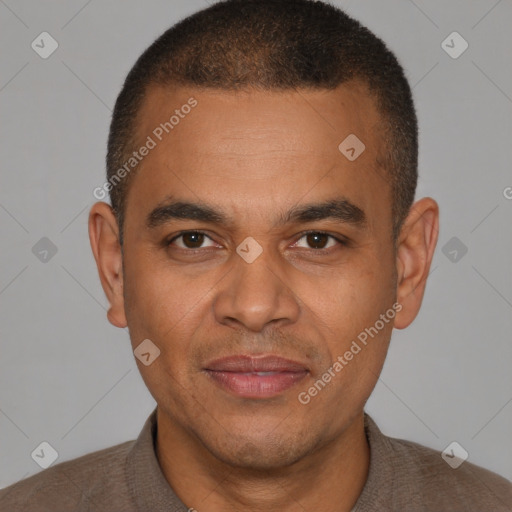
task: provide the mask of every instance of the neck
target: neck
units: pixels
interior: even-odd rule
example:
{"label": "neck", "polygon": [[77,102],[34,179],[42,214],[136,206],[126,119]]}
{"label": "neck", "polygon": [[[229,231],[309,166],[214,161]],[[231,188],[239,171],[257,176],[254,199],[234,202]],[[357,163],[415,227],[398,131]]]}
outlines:
{"label": "neck", "polygon": [[319,448],[291,466],[263,470],[235,467],[225,463],[213,455],[194,435],[177,425],[158,407],[157,412],[157,454],[164,476],[175,493],[191,510],[195,509],[199,512],[224,512],[244,509],[253,512],[267,512],[272,509],[287,512],[303,512],[307,510],[321,510],[325,512],[349,512],[357,501],[367,479],[370,454],[364,428],[364,417],[362,411],[337,438]]}

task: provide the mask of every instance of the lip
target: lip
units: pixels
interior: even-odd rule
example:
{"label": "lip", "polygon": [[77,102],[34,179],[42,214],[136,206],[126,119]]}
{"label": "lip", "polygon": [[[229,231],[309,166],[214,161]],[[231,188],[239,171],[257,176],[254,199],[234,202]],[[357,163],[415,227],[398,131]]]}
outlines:
{"label": "lip", "polygon": [[237,396],[247,398],[269,398],[280,394],[289,389],[302,379],[309,373],[309,369],[301,363],[288,359],[272,355],[259,356],[237,355],[214,360],[206,365],[205,370],[215,383],[225,390]]}

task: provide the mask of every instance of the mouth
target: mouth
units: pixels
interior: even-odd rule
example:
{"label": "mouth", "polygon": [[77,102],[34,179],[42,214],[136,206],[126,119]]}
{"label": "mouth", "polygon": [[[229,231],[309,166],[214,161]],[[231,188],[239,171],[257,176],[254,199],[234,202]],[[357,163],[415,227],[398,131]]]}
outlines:
{"label": "mouth", "polygon": [[286,391],[307,376],[309,369],[304,365],[295,361],[275,356],[251,356],[240,355],[227,357],[210,362],[204,370],[215,383],[224,390],[239,397],[248,398],[268,398],[276,396]]}

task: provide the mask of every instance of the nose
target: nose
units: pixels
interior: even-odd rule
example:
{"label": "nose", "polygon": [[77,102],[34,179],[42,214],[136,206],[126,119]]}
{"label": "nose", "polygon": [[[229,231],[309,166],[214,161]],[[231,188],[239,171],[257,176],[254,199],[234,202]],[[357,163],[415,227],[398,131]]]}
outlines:
{"label": "nose", "polygon": [[219,323],[245,329],[254,332],[261,332],[268,324],[273,323],[289,324],[297,321],[300,311],[298,299],[294,294],[282,268],[275,258],[271,258],[270,251],[264,250],[260,256],[253,262],[249,263],[237,255],[233,255],[233,263],[234,267],[221,282],[221,287],[217,289],[217,294],[213,302],[215,318]]}

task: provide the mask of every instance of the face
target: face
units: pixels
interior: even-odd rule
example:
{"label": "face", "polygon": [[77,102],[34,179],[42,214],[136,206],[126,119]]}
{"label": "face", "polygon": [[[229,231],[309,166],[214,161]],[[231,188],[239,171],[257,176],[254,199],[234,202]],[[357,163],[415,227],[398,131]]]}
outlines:
{"label": "face", "polygon": [[[140,114],[138,135],[142,146],[150,135],[155,145],[141,161],[130,185],[126,203],[121,284],[111,298],[110,319],[118,326],[128,325],[133,349],[148,338],[161,352],[149,366],[138,363],[143,377],[161,412],[173,427],[189,434],[220,460],[239,466],[269,468],[293,463],[341,435],[362,412],[383,365],[397,311],[397,288],[402,272],[392,240],[391,193],[385,171],[378,164],[385,147],[379,115],[365,87],[352,83],[331,91],[233,92],[191,89],[150,88]],[[337,147],[352,133],[366,146],[357,157],[359,147],[344,153]],[[182,115],[168,132],[156,129],[178,109]],[[193,108],[179,108],[197,102]]]}

